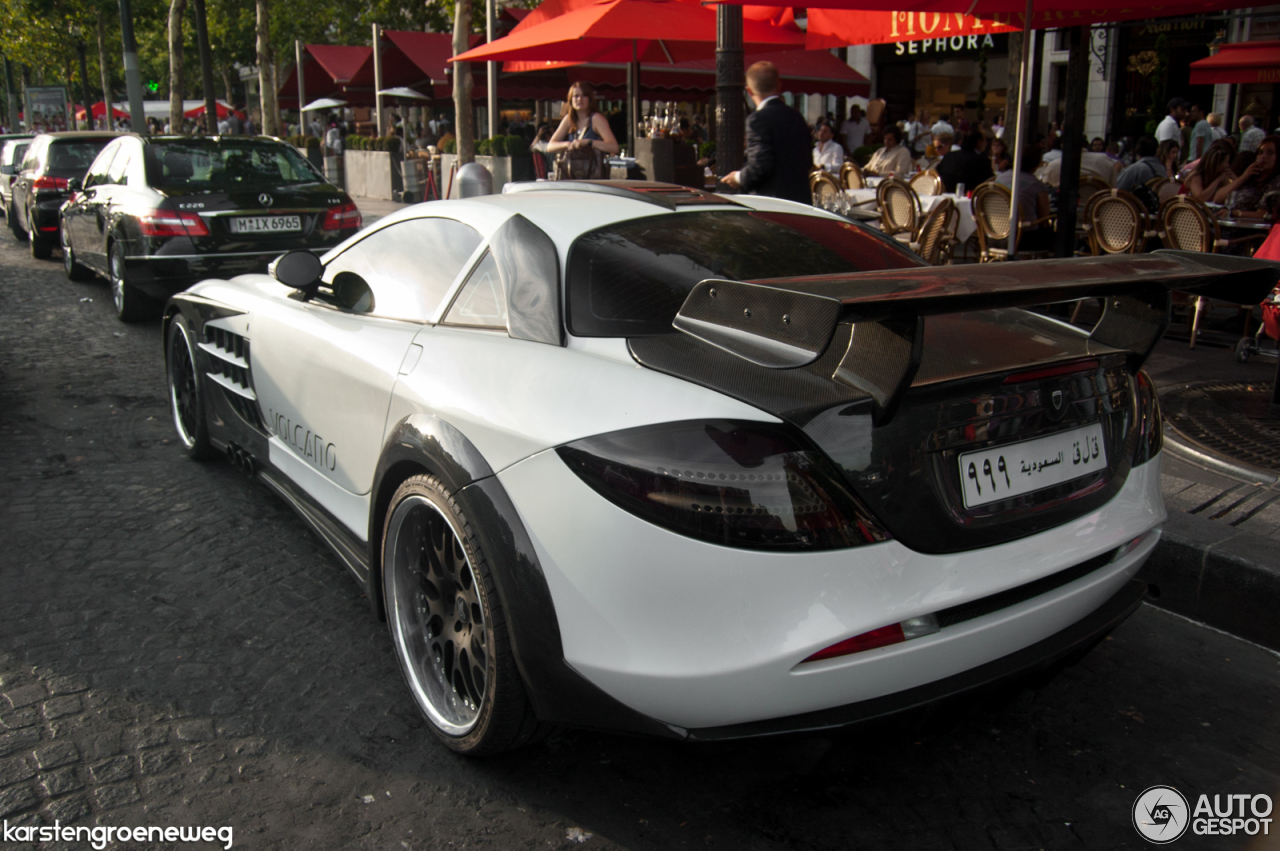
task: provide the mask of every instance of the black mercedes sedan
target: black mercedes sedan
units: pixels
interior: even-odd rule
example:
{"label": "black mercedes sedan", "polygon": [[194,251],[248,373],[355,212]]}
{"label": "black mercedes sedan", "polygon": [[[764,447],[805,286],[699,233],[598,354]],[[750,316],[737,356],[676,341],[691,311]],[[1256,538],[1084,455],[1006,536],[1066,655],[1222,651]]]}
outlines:
{"label": "black mercedes sedan", "polygon": [[38,259],[48,259],[57,244],[60,208],[72,192],[71,181],[81,178],[95,158],[118,134],[110,132],[82,131],[40,133],[31,142],[15,174],[8,197],[7,219],[15,239],[28,242],[32,256]]}
{"label": "black mercedes sedan", "polygon": [[109,279],[117,312],[122,321],[136,321],[152,315],[163,300],[202,279],[266,271],[268,264],[286,251],[300,249],[323,253],[356,231],[361,225],[360,213],[345,192],[331,184],[292,146],[270,137],[205,137],[161,136],[145,138],[129,133],[104,148],[80,183],[72,183],[76,194],[63,206],[60,234],[65,270],[71,279],[85,279],[96,273]]}

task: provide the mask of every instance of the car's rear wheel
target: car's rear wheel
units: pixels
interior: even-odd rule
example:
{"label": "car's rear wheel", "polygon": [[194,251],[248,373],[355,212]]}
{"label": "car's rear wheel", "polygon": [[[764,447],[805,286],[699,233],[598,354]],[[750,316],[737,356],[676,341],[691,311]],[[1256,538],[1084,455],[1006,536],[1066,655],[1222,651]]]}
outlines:
{"label": "car's rear wheel", "polygon": [[23,242],[27,240],[27,231],[23,229],[18,220],[16,206],[11,199],[7,213],[7,218],[10,229],[16,240]]}
{"label": "car's rear wheel", "polygon": [[205,414],[201,383],[197,370],[190,326],[182,314],[177,314],[170,323],[166,349],[169,392],[173,420],[180,439],[189,456],[197,460],[206,460],[218,455],[209,438],[207,419]]}
{"label": "car's rear wheel", "polygon": [[70,242],[67,224],[64,218],[60,226],[60,239],[64,270],[68,278],[74,281],[80,281],[87,280],[93,277],[91,270],[76,261]]}
{"label": "car's rear wheel", "polygon": [[33,211],[28,208],[28,243],[31,256],[35,259],[45,260],[51,258],[53,247],[52,242],[39,234],[35,216]]}
{"label": "car's rear wheel", "polygon": [[126,261],[126,253],[124,243],[121,239],[114,239],[109,247],[109,278],[114,306],[121,321],[134,322],[148,318],[154,310],[154,305],[129,282]]}
{"label": "car's rear wheel", "polygon": [[411,694],[438,737],[455,752],[478,756],[506,751],[531,741],[542,730],[527,700],[510,645],[504,611],[498,598],[489,563],[469,521],[451,493],[434,477],[419,474],[405,481],[394,494],[387,516],[383,538],[383,592],[393,645]]}

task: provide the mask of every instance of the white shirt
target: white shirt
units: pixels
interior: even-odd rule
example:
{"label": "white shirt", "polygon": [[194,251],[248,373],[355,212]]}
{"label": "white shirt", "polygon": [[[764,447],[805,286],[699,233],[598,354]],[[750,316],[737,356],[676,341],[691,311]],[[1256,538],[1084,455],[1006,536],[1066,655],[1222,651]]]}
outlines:
{"label": "white shirt", "polygon": [[[921,154],[929,142],[929,136],[927,132],[927,128],[919,121],[909,121],[905,123],[903,131],[904,135],[903,144],[910,149]],[[917,145],[916,138],[922,134],[925,134]]]}
{"label": "white shirt", "polygon": [[993,123],[992,127],[992,131],[995,138],[1003,138],[1003,134],[1005,126],[997,123]]}
{"label": "white shirt", "polygon": [[944,119],[940,119],[931,127],[931,132],[933,135],[937,135],[941,133],[946,133],[954,136],[955,132],[953,126]]}
{"label": "white shirt", "polygon": [[1156,128],[1155,138],[1160,142],[1171,140],[1181,143],[1181,131],[1178,121],[1171,115],[1167,115]]}
{"label": "white shirt", "polygon": [[1257,127],[1253,127],[1243,133],[1241,139],[1240,148],[1241,152],[1257,151],[1262,139],[1265,138],[1265,131]]}
{"label": "white shirt", "polygon": [[820,142],[815,145],[812,156],[813,164],[833,173],[838,174],[844,162],[844,151],[840,143],[830,141],[825,143]]}
{"label": "white shirt", "polygon": [[1050,162],[1062,158],[1062,151],[1058,149],[1051,149],[1044,154],[1042,158],[1042,162]]}
{"label": "white shirt", "polygon": [[870,124],[866,118],[862,117],[856,122],[851,119],[846,120],[841,126],[840,131],[845,141],[845,149],[851,152],[859,147],[863,146],[866,134],[870,131]]}
{"label": "white shirt", "polygon": [[228,120],[224,118],[218,121],[217,128],[219,135],[230,135],[230,125]]}

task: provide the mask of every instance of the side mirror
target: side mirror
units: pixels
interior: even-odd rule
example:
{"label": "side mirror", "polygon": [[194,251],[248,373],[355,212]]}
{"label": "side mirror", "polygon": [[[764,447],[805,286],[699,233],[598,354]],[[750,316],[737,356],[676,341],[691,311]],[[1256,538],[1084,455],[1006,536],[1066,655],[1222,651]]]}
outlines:
{"label": "side mirror", "polygon": [[69,177],[67,187],[69,192],[76,193],[82,190],[83,186],[83,177]]}
{"label": "side mirror", "polygon": [[295,250],[283,254],[269,265],[268,271],[271,276],[284,285],[301,290],[313,287],[318,284],[323,272],[323,266],[317,256],[312,252],[303,250]]}
{"label": "side mirror", "polygon": [[10,175],[15,173],[16,169],[13,165],[0,165],[0,174]]}

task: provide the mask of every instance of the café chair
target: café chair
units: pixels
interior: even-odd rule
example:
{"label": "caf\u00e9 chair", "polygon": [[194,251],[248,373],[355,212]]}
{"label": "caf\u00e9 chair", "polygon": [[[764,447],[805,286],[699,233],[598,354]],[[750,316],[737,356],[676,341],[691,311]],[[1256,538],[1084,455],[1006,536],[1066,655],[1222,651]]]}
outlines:
{"label": "caf\u00e9 chair", "polygon": [[841,212],[847,205],[847,197],[844,193],[844,189],[833,175],[824,170],[815,170],[810,173],[809,180],[813,206],[835,212]]}
{"label": "caf\u00e9 chair", "polygon": [[[973,198],[973,212],[979,243],[979,262],[994,262],[1007,260],[1011,221],[1011,195],[1008,187],[995,183],[983,183],[975,190]],[[1028,224],[1040,226],[1053,224],[1054,216],[1048,216],[1030,223],[1020,223],[1018,229],[1019,240],[1023,229]],[[1043,251],[1034,252],[1019,250],[1017,257],[1028,259],[1051,256],[1053,252]]]}
{"label": "caf\u00e9 chair", "polygon": [[955,244],[960,214],[953,200],[949,199],[942,199],[933,208],[925,218],[911,242],[907,245],[930,265],[943,265],[949,262]]}
{"label": "caf\u00e9 chair", "polygon": [[[897,238],[901,241],[909,241],[918,231],[918,224],[921,213],[921,206],[917,195],[905,181],[895,177],[884,179],[877,188],[877,201],[881,215],[881,229],[887,235]],[[906,238],[900,238],[900,234],[907,234]]]}
{"label": "caf\u00e9 chair", "polygon": [[920,197],[943,195],[944,189],[943,181],[936,171],[929,169],[920,172],[910,179],[909,185],[914,192]]}
{"label": "caf\u00e9 chair", "polygon": [[1141,252],[1146,246],[1148,238],[1156,233],[1148,230],[1146,208],[1130,193],[1115,188],[1093,194],[1087,205],[1088,215],[1087,225],[1093,254],[1132,254]]}
{"label": "caf\u00e9 chair", "polygon": [[1173,198],[1178,197],[1181,186],[1179,182],[1166,177],[1157,177],[1147,182],[1146,186],[1153,191],[1162,205],[1166,202]]}
{"label": "caf\u00e9 chair", "polygon": [[846,160],[841,168],[839,181],[845,189],[852,190],[865,188],[867,184],[865,176],[862,170],[855,161]]}

